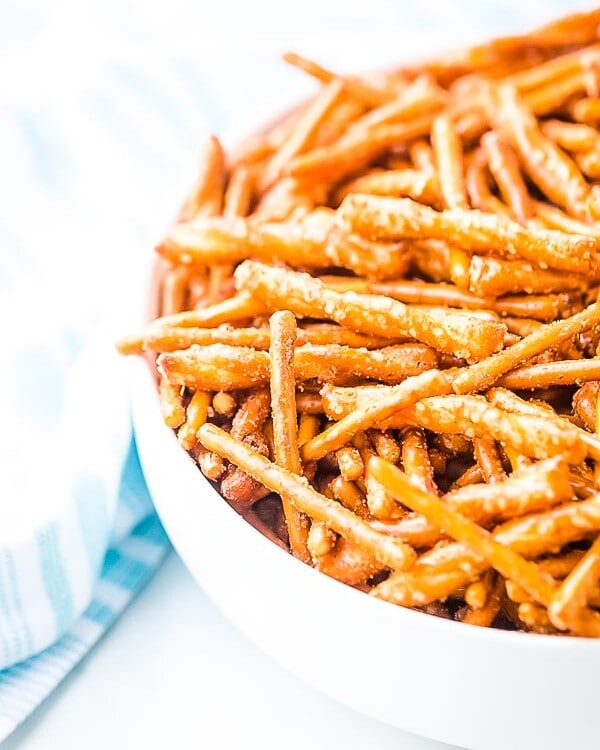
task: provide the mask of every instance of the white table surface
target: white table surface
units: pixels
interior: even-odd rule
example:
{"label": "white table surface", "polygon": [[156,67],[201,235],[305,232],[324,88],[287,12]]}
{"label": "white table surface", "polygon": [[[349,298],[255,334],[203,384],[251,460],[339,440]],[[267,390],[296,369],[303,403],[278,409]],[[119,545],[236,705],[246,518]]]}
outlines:
{"label": "white table surface", "polygon": [[339,705],[290,676],[257,649],[221,615],[196,584],[175,554],[171,555],[158,574],[114,628],[52,696],[3,746],[6,750],[98,750],[130,748],[185,750],[189,748],[285,750],[363,750],[370,747],[379,750],[443,750],[446,746],[411,736],[369,719]]}

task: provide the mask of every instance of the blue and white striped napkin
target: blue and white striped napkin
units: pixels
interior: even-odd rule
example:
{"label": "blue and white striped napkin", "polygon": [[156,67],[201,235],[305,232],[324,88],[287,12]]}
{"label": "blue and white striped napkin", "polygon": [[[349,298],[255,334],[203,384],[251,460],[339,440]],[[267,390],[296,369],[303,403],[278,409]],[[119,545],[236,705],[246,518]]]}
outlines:
{"label": "blue and white striped napkin", "polygon": [[84,0],[80,3],[6,0],[0,6],[0,321],[3,352],[0,373],[0,671],[0,742],[38,705],[103,634],[154,571],[169,547],[153,511],[131,438],[124,369],[111,342],[140,323],[151,246],[166,225],[195,170],[193,157],[207,131],[244,133],[260,121],[259,112],[276,112],[313,89],[311,82],[276,61],[285,48],[298,50],[336,68],[360,70],[521,29],[594,3],[549,0],[539,7],[516,0],[443,2],[364,0],[286,2],[226,0],[209,5],[183,0],[157,5],[139,0]]}

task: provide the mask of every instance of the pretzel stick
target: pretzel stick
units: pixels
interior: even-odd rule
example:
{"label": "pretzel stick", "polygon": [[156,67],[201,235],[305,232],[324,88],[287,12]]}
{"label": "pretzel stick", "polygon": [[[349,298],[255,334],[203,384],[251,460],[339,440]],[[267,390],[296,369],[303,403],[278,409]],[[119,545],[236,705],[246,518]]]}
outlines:
{"label": "pretzel stick", "polygon": [[[552,411],[531,402],[523,400],[513,393],[505,388],[498,387],[492,389],[487,393],[487,397],[490,402],[506,411],[524,415],[528,415],[552,418],[556,425],[558,430],[568,423],[563,419]],[[600,460],[600,440],[595,436],[591,435],[587,432],[569,423],[569,428],[574,428],[578,430],[579,438],[586,446],[588,456],[596,461]]]}
{"label": "pretzel stick", "polygon": [[[378,458],[374,458],[371,462],[374,475],[398,501],[423,514],[448,534],[464,544],[480,558],[484,558],[488,563],[505,577],[515,581],[537,601],[546,606],[551,602],[556,586],[552,578],[541,573],[535,564],[527,560],[509,547],[499,542],[496,538],[461,514],[451,509],[435,496],[413,487],[401,470]],[[380,596],[385,584],[380,584],[372,593]]]}
{"label": "pretzel stick", "polygon": [[477,609],[470,608],[463,618],[464,623],[470,624],[482,627],[487,627],[491,625],[501,608],[502,596],[504,592],[504,581],[500,576],[495,575],[483,578],[479,581],[485,590],[486,601]]}
{"label": "pretzel stick", "polygon": [[197,431],[202,424],[206,422],[211,396],[209,392],[197,390],[191,398],[186,409],[186,416],[185,421],[181,426],[178,433],[178,439],[180,443],[185,450],[189,450],[195,445]]}
{"label": "pretzel stick", "polygon": [[189,270],[182,268],[174,268],[168,270],[163,280],[161,293],[161,305],[160,309],[162,315],[169,315],[178,313],[185,309],[185,303],[187,286],[189,281]]}
{"label": "pretzel stick", "polygon": [[[271,366],[270,382],[274,453],[275,461],[283,468],[300,476],[302,470],[297,439],[297,419],[295,399],[295,379],[293,365],[296,324],[294,316],[285,310],[272,314],[270,321],[271,344],[269,351]],[[286,496],[282,496],[282,503],[288,531],[290,547],[293,554],[305,562],[311,559],[307,548],[308,522]]]}
{"label": "pretzel stick", "polygon": [[254,186],[254,176],[252,170],[246,166],[242,165],[232,170],[223,199],[223,216],[246,216],[251,205]]}
{"label": "pretzel stick", "polygon": [[394,239],[427,237],[444,240],[455,244],[466,251],[487,254],[492,251],[503,257],[518,257],[535,262],[541,266],[580,273],[598,272],[598,250],[596,240],[582,235],[568,235],[558,231],[526,228],[502,216],[471,210],[456,209],[439,212],[406,198],[399,199],[364,195],[348,195],[338,209],[337,222],[346,230],[361,233],[372,239]]}
{"label": "pretzel stick", "polygon": [[310,149],[316,141],[320,125],[329,115],[334,107],[340,100],[344,85],[340,79],[333,79],[323,87],[299,118],[288,138],[271,158],[261,180],[261,185],[263,189],[275,182],[282,174],[285,167],[293,157],[302,152]]}
{"label": "pretzel stick", "polygon": [[307,275],[266,266],[257,262],[246,261],[237,268],[235,274],[237,286],[264,300],[273,310],[285,306],[299,316],[319,317],[332,320],[353,330],[374,335],[387,336],[392,329],[395,335],[406,335],[429,344],[435,348],[471,360],[479,359],[500,348],[505,328],[500,323],[479,321],[476,327],[466,316],[450,315],[437,315],[410,308],[394,300],[368,295],[359,295],[351,292],[339,293],[327,288],[319,281]]}
{"label": "pretzel stick", "polygon": [[529,294],[542,293],[570,290],[581,290],[586,288],[588,284],[586,277],[548,269],[544,269],[523,261],[511,261],[490,257],[483,257],[475,255],[471,258],[469,269],[469,290],[477,295],[494,297],[513,292],[525,292]]}
{"label": "pretzel stick", "polygon": [[486,153],[481,148],[473,153],[468,161],[466,173],[466,186],[470,202],[473,207],[487,213],[500,215],[513,219],[510,209],[492,193],[490,185],[490,176],[488,168],[488,158]]}
{"label": "pretzel stick", "polygon": [[337,200],[341,201],[345,196],[351,193],[358,193],[411,198],[435,207],[439,206],[440,200],[439,183],[435,174],[423,170],[407,169],[396,169],[392,170],[378,170],[367,173],[344,184],[337,195]]}
{"label": "pretzel stick", "polygon": [[593,359],[582,359],[580,360],[568,360],[543,363],[518,368],[503,376],[497,381],[498,385],[515,390],[534,389],[546,388],[555,385],[568,385],[579,384],[583,382],[600,380],[600,361]]}
{"label": "pretzel stick", "polygon": [[569,573],[555,593],[549,606],[548,611],[550,619],[554,626],[561,630],[586,631],[585,634],[596,636],[600,634],[600,614],[588,610],[585,618],[590,624],[594,621],[595,627],[588,629],[581,622],[583,613],[592,593],[597,587],[600,576],[600,538],[598,536],[590,548]]}
{"label": "pretzel stick", "polygon": [[199,214],[208,215],[220,213],[223,195],[223,186],[225,175],[225,157],[219,140],[214,136],[210,136],[205,145],[200,158],[200,170],[194,187],[184,202],[180,211],[178,221],[183,222],[188,221]]}
{"label": "pretzel stick", "polygon": [[597,402],[600,391],[600,383],[596,381],[583,384],[575,394],[573,398],[573,408],[576,415],[590,432],[596,432],[597,422]]}
{"label": "pretzel stick", "polygon": [[399,410],[429,395],[450,392],[451,386],[444,374],[435,370],[430,371],[408,379],[401,384],[392,388],[387,394],[356,409],[301,446],[301,454],[304,460],[316,460],[341,447],[351,440],[358,432],[366,430],[375,424],[383,421]]}
{"label": "pretzel stick", "polygon": [[416,487],[436,495],[440,492],[435,484],[433,470],[430,462],[426,439],[423,430],[411,427],[402,431],[402,466],[405,473]]}
{"label": "pretzel stick", "polygon": [[339,539],[334,550],[318,558],[316,565],[317,569],[330,576],[347,584],[354,586],[365,582],[374,575],[382,571],[383,566],[360,546],[346,539]]}
{"label": "pretzel stick", "polygon": [[371,128],[354,129],[343,136],[335,143],[313,149],[312,151],[294,158],[289,165],[288,172],[294,176],[333,182],[343,178],[361,167],[366,166],[375,158],[393,145],[409,141],[417,137],[425,135],[429,132],[434,115],[433,113],[426,113],[406,121],[381,125]]}
{"label": "pretzel stick", "polygon": [[282,57],[288,63],[300,69],[324,83],[328,83],[337,78],[343,81],[345,89],[352,95],[369,106],[378,106],[392,99],[397,93],[395,87],[390,85],[378,86],[372,84],[363,78],[351,76],[340,76],[330,71],[318,64],[293,52],[285,52]]}
{"label": "pretzel stick", "polygon": [[440,184],[441,191],[445,206],[449,208],[468,208],[466,189],[464,179],[464,170],[462,144],[451,119],[446,115],[437,115],[432,125],[431,141]]}
{"label": "pretzel stick", "polygon": [[401,450],[400,446],[394,437],[390,433],[381,431],[373,431],[372,437],[375,448],[379,456],[394,464],[398,463],[401,457]]}
{"label": "pretzel stick", "polygon": [[281,495],[286,494],[295,506],[310,517],[323,522],[350,541],[360,545],[382,564],[393,569],[404,569],[411,566],[415,558],[414,551],[409,547],[373,530],[367,523],[338,503],[318,493],[309,486],[305,479],[289,472],[274,464],[254,450],[214,425],[206,424],[199,429],[198,438],[205,447],[212,450],[241,468],[270,490]]}
{"label": "pretzel stick", "polygon": [[531,179],[550,200],[562,207],[576,217],[585,219],[589,214],[590,188],[574,162],[541,132],[536,120],[528,109],[523,105],[514,89],[508,86],[500,86],[497,91],[495,107],[491,109],[491,117],[510,138],[518,153],[524,168]]}
{"label": "pretzel stick", "polygon": [[354,482],[344,480],[340,475],[331,481],[330,488],[334,497],[345,507],[351,510],[363,519],[369,515],[365,497]]}
{"label": "pretzel stick", "polygon": [[[416,403],[396,411],[394,415],[386,420],[377,420],[376,424],[383,428],[417,425],[437,433],[458,434],[470,437],[489,437],[508,444],[523,455],[538,458],[562,454],[575,464],[582,460],[587,451],[581,437],[581,431],[565,422],[542,416],[512,414],[492,406],[481,396],[457,396],[437,395],[432,397],[424,397]],[[326,414],[334,418],[348,419],[358,409],[366,408],[375,399],[392,398],[399,386],[383,387],[343,388],[327,385],[322,390],[323,403]]]}
{"label": "pretzel stick", "polygon": [[[220,327],[214,328],[174,327],[151,324],[138,336],[125,338],[118,342],[117,347],[122,354],[132,354],[150,350],[157,353],[174,351],[188,348],[195,344],[203,346],[214,344],[226,344],[230,346],[249,347],[260,350],[268,350],[270,343],[270,331],[265,328],[242,328]],[[321,345],[334,344],[358,348],[376,349],[406,342],[406,337],[393,340],[358,334],[339,326],[323,324],[298,329],[295,345],[302,346],[306,344]]]}
{"label": "pretzel stick", "polygon": [[486,483],[496,483],[504,481],[507,478],[494,440],[482,437],[474,437],[473,444],[474,455]]}
{"label": "pretzel stick", "polygon": [[[494,537],[504,545],[511,547],[518,553],[530,559],[552,551],[560,550],[565,544],[585,538],[591,533],[600,529],[600,495],[587,500],[565,504],[551,510],[508,521],[494,530]],[[463,544],[456,543],[436,548],[422,555],[413,570],[402,577],[396,576],[381,585],[386,598],[393,596],[393,601],[404,606],[417,606],[439,599],[444,600],[458,588],[472,581],[488,567],[481,559]]]}
{"label": "pretzel stick", "polygon": [[249,257],[257,257],[268,261],[278,258],[289,263],[315,267],[326,267],[331,263],[323,251],[328,231],[331,227],[333,217],[322,211],[309,226],[301,222],[274,223],[257,225],[241,217],[209,217],[174,226],[157,249],[160,255],[175,263],[205,265],[215,262],[236,263]]}
{"label": "pretzel stick", "polygon": [[341,448],[336,451],[336,457],[342,478],[347,481],[352,481],[361,477],[364,473],[364,464],[358,449],[349,445]]}
{"label": "pretzel stick", "polygon": [[589,97],[587,98],[581,99],[573,104],[570,114],[571,114],[574,120],[584,123],[597,123],[600,119],[600,99],[595,97]]}
{"label": "pretzel stick", "polygon": [[572,123],[559,120],[547,120],[541,124],[542,131],[547,137],[552,139],[561,147],[568,151],[578,152],[581,151],[587,151],[595,147],[598,142],[598,134],[595,128],[589,126],[584,124]]}
{"label": "pretzel stick", "polygon": [[546,350],[576,336],[598,324],[600,320],[600,304],[596,303],[565,320],[555,322],[539,328],[509,348],[458,372],[453,381],[453,388],[456,393],[466,393],[486,389],[495,383],[499,377],[513,369],[521,363],[528,360]]}
{"label": "pretzel stick", "polygon": [[527,187],[522,176],[517,156],[508,144],[504,143],[497,132],[491,131],[482,136],[481,144],[487,156],[489,168],[496,182],[505,201],[510,207],[515,219],[524,225],[533,212],[531,201]]}
{"label": "pretzel stick", "polygon": [[[354,376],[369,378],[395,383],[433,368],[437,362],[437,356],[429,347],[419,344],[406,344],[374,350],[358,349],[332,344],[321,346],[308,344],[294,349],[293,366],[296,377],[300,380],[308,380],[314,378],[331,382],[346,382]],[[269,354],[246,347],[215,344],[207,346],[194,345],[182,351],[165,352],[159,356],[157,362],[159,369],[171,382],[205,390],[231,390],[247,388],[269,379],[270,363]]]}
{"label": "pretzel stick", "polygon": [[[559,457],[542,460],[495,484],[468,484],[450,490],[444,497],[445,503],[451,508],[481,525],[486,526],[493,522],[507,520],[524,514],[546,510],[570,498],[572,493],[569,481],[568,465]],[[415,547],[431,547],[445,537],[427,517],[412,514],[397,521],[373,522],[373,527],[399,538]]]}

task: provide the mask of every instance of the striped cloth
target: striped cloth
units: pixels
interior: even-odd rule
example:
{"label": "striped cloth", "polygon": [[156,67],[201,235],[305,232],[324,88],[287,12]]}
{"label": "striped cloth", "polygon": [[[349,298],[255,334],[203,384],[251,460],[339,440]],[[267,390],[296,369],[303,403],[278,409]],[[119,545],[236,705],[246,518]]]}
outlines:
{"label": "striped cloth", "polygon": [[3,349],[0,380],[0,670],[0,740],[22,721],[106,631],[159,564],[169,546],[152,509],[131,439],[124,368],[111,343],[140,322],[150,249],[169,219],[194,172],[192,156],[207,131],[244,133],[264,117],[312,91],[313,83],[275,61],[286,46],[345,70],[365,69],[436,51],[454,45],[480,40],[492,33],[509,33],[593,3],[547,0],[541,5],[514,0],[442,2],[336,0],[328,3],[310,0],[297,3],[222,1],[210,5],[174,0],[166,8],[139,0],[87,0],[77,3],[5,0],[0,10],[0,174],[0,315]]}

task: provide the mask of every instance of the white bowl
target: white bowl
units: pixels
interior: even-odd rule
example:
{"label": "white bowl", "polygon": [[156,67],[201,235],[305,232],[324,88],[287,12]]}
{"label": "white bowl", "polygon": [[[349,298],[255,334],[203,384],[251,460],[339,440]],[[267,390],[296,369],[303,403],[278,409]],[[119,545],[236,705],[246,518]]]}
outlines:
{"label": "white bowl", "polygon": [[444,620],[377,600],[325,576],[288,555],[247,523],[220,496],[178,444],[173,432],[162,423],[154,380],[145,362],[132,360],[133,416],[141,463],[158,512],[174,546],[193,575],[218,606],[255,644],[295,675],[330,696],[363,713],[410,732],[475,750],[563,750],[576,744],[578,750],[597,750],[600,742],[594,719],[598,698],[595,688],[600,672],[600,641],[500,631]]}

